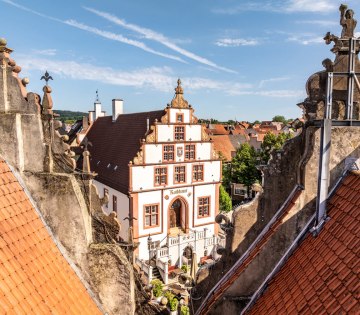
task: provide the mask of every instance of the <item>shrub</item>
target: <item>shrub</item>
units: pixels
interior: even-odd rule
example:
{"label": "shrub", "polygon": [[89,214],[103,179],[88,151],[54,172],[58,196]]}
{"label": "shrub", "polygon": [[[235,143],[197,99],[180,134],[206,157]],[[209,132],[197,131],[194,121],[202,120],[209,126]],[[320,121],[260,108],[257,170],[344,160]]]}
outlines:
{"label": "shrub", "polygon": [[189,268],[190,267],[186,265],[182,265],[181,270],[185,272],[188,272]]}
{"label": "shrub", "polygon": [[177,298],[174,297],[171,301],[170,299],[170,310],[172,311],[176,311],[178,307],[179,302]]}
{"label": "shrub", "polygon": [[160,297],[163,293],[163,284],[160,280],[156,279],[155,279],[151,281],[152,287],[153,285],[152,291],[153,289],[153,293],[155,297]]}
{"label": "shrub", "polygon": [[165,296],[168,300],[168,304],[170,304],[170,301],[174,298],[174,294],[169,290],[164,293],[164,298]]}
{"label": "shrub", "polygon": [[184,305],[182,305],[180,311],[180,315],[190,315],[190,311],[188,306]]}

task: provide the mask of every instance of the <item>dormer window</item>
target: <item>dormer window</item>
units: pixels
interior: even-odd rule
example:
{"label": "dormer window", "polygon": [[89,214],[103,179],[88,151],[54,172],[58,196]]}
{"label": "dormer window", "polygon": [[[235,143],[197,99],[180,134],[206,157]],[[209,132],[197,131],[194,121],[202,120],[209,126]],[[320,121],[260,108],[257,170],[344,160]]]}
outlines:
{"label": "dormer window", "polygon": [[182,113],[177,113],[176,116],[176,122],[179,123],[183,123],[184,121],[184,114]]}

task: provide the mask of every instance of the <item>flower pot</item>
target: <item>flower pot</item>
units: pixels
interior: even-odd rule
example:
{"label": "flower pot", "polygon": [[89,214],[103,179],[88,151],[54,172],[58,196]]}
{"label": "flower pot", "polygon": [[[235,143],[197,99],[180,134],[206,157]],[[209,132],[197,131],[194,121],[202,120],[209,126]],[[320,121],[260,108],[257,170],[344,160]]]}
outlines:
{"label": "flower pot", "polygon": [[156,297],[156,301],[159,303],[160,303],[163,297],[164,296],[159,296],[161,297]]}
{"label": "flower pot", "polygon": [[177,315],[178,313],[178,311],[176,310],[174,311],[170,311],[170,315]]}

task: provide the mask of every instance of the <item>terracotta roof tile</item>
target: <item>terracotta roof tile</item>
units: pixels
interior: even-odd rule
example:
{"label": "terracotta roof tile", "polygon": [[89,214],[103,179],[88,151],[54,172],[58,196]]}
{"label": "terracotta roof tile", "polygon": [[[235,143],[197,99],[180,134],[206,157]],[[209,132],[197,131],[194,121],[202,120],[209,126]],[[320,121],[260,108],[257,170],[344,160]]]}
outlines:
{"label": "terracotta roof tile", "polygon": [[0,313],[5,312],[11,314],[28,314],[32,313],[41,314],[78,314],[83,313],[100,314],[96,305],[75,273],[55,245],[41,220],[18,182],[4,161],[0,157],[0,284]]}
{"label": "terracotta roof tile", "polygon": [[213,141],[214,146],[214,150],[217,152],[221,152],[221,154],[225,157],[226,161],[231,161],[232,157],[232,152],[236,152],[236,149],[230,139],[231,136],[227,135],[215,135],[210,137]]}
{"label": "terracotta roof tile", "polygon": [[[360,172],[352,172],[345,179],[329,202],[328,212],[330,219],[325,225],[318,236],[314,237],[309,233],[281,269],[269,283],[267,289],[247,313],[254,314],[281,314],[290,312],[289,304],[296,306],[296,311],[292,310],[291,312],[309,314],[360,314],[359,290],[360,282],[360,245],[360,198],[358,198],[360,187]],[[295,284],[290,277],[296,278]],[[280,299],[277,292],[281,292]],[[287,288],[284,290],[284,283]],[[276,303],[273,302],[276,296]]]}

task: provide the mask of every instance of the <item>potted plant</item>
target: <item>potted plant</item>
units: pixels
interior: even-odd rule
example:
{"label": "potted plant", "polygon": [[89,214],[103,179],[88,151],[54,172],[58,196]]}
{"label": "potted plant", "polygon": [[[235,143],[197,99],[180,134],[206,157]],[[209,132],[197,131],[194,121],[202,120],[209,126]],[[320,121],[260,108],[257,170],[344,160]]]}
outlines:
{"label": "potted plant", "polygon": [[170,312],[171,310],[170,314],[173,315],[177,315],[177,311],[179,302],[177,298],[176,299],[175,297],[170,300]]}
{"label": "potted plant", "polygon": [[184,305],[182,305],[180,311],[180,315],[190,315],[190,311],[188,306]]}
{"label": "potted plant", "polygon": [[182,265],[181,268],[181,270],[185,272],[186,273],[188,273],[189,267],[188,265]]}
{"label": "potted plant", "polygon": [[163,284],[160,280],[156,279],[155,279],[151,281],[152,286],[152,290],[154,295],[157,300],[161,301],[161,298],[163,294]]}

